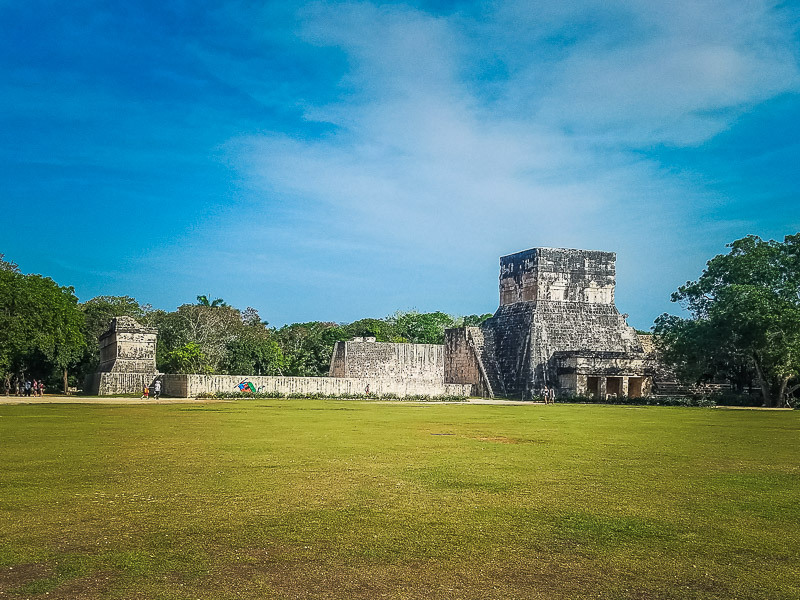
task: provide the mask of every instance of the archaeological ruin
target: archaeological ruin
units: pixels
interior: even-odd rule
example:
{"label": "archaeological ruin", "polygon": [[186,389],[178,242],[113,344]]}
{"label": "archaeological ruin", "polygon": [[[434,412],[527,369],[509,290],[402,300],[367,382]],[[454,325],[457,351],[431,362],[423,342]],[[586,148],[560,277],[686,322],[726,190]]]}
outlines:
{"label": "archaeological ruin", "polygon": [[165,395],[188,397],[204,392],[225,392],[237,390],[244,381],[252,385],[249,389],[287,394],[431,396],[478,396],[529,399],[542,396],[547,390],[561,396],[638,397],[651,394],[653,363],[649,336],[639,336],[615,307],[615,252],[549,248],[534,248],[500,258],[500,304],[494,315],[477,327],[462,327],[445,331],[445,345],[376,342],[375,338],[357,338],[334,345],[328,377],[307,377],[159,374],[155,364],[156,330],[143,327],[129,317],[115,318],[100,339],[101,356],[98,371],[89,383],[89,391],[100,395],[138,392],[157,377],[163,380]]}
{"label": "archaeological ruin", "polygon": [[445,347],[445,381],[474,384],[478,395],[525,399],[542,395],[545,389],[554,389],[557,394],[601,397],[624,396],[638,397],[650,394],[652,382],[651,362],[636,331],[628,325],[614,304],[615,278],[615,252],[546,248],[534,248],[500,258],[500,305],[494,315],[480,326],[447,330]]}
{"label": "archaeological ruin", "polygon": [[107,330],[99,336],[100,360],[95,373],[89,377],[84,388],[89,394],[106,395],[140,393],[145,385],[150,386],[160,374],[156,367],[157,329],[142,326],[135,319],[125,316],[112,318]]}

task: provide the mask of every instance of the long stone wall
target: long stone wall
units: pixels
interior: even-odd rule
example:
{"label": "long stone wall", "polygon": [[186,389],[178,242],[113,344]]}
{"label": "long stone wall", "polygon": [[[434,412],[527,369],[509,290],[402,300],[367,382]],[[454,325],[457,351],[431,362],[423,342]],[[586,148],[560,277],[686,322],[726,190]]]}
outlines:
{"label": "long stone wall", "polygon": [[201,393],[224,392],[232,392],[238,390],[239,383],[246,381],[251,383],[259,391],[288,394],[361,395],[365,394],[369,385],[369,395],[395,394],[400,397],[415,395],[423,395],[438,396],[442,395],[465,396],[473,396],[473,386],[469,384],[446,384],[442,382],[408,379],[317,377],[246,376],[226,375],[201,375],[167,374],[162,376],[164,384],[163,392],[165,396],[178,397],[195,397]]}

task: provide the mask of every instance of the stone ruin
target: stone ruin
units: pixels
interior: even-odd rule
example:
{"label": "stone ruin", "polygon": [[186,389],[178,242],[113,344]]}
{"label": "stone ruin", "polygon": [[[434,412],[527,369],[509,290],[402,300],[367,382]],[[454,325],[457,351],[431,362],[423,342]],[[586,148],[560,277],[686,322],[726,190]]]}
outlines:
{"label": "stone ruin", "polygon": [[393,380],[416,380],[420,382],[428,382],[439,386],[444,383],[444,346],[433,344],[395,343],[377,342],[375,337],[355,337],[348,341],[340,341],[335,344],[329,371],[329,377]]}
{"label": "stone ruin", "polygon": [[157,329],[142,326],[133,318],[126,316],[112,318],[108,330],[99,336],[100,360],[96,372],[90,377],[85,387],[90,394],[107,395],[141,393],[145,385],[152,387],[153,382],[161,375],[156,368]]}
{"label": "stone ruin", "polygon": [[100,364],[84,389],[99,395],[137,393],[162,376],[166,394],[184,396],[201,392],[231,389],[242,381],[257,381],[259,388],[292,393],[371,393],[472,395],[529,399],[550,389],[561,395],[642,397],[651,393],[654,364],[649,336],[638,336],[614,305],[616,255],[612,252],[545,248],[535,248],[500,258],[500,305],[494,315],[479,327],[466,327],[446,330],[445,345],[379,343],[369,336],[335,344],[328,378],[169,375],[164,377],[157,372],[155,359],[157,330],[142,326],[129,316],[112,319],[108,330],[100,336]]}
{"label": "stone ruin", "polygon": [[649,395],[652,382],[650,363],[639,336],[618,311],[614,303],[616,253],[571,249],[535,248],[500,258],[500,305],[495,314],[480,326],[452,329],[446,332],[445,357],[445,382],[474,383],[478,395],[526,399],[540,395],[547,389],[555,389],[558,394],[601,397],[625,395],[635,397]]}

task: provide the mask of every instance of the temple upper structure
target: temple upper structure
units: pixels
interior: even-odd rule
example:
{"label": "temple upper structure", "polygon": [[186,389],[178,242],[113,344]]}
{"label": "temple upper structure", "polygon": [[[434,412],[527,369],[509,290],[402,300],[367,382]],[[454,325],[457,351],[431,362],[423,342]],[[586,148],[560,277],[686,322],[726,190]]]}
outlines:
{"label": "temple upper structure", "polygon": [[157,329],[141,326],[133,317],[121,316],[112,319],[107,330],[99,336],[100,360],[97,370],[99,372],[139,373],[156,373],[156,351]]}

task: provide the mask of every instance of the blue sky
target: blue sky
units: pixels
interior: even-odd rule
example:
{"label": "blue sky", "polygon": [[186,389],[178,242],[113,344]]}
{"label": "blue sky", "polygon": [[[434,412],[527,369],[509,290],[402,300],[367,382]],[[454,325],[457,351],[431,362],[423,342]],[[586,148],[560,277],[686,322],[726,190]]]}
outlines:
{"label": "blue sky", "polygon": [[619,0],[380,3],[135,2],[0,2],[0,183],[3,223],[0,250],[27,272],[40,272],[74,288],[81,301],[100,294],[126,295],[167,310],[207,293],[239,307],[254,306],[272,325],[309,320],[348,321],[412,308],[462,314],[493,312],[497,305],[498,256],[537,246],[574,247],[617,251],[617,305],[632,325],[646,329],[660,312],[677,310],[668,296],[730,242],[751,232],[772,239],[800,231],[800,7],[793,3],[694,0],[665,3]]}

